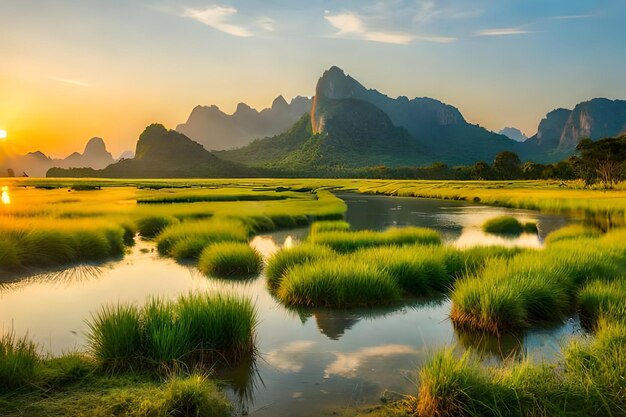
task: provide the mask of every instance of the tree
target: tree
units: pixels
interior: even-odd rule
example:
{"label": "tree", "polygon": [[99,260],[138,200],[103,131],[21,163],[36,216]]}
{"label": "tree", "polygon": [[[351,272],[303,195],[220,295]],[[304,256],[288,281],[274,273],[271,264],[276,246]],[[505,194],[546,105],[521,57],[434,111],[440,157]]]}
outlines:
{"label": "tree", "polygon": [[490,179],[492,176],[492,172],[491,167],[487,163],[483,161],[479,161],[474,164],[472,171],[472,176],[474,179],[481,180]]}
{"label": "tree", "polygon": [[519,178],[520,174],[520,169],[521,161],[519,157],[516,153],[509,151],[504,151],[497,154],[494,160],[493,166],[495,170],[501,178],[506,179],[510,179]]}

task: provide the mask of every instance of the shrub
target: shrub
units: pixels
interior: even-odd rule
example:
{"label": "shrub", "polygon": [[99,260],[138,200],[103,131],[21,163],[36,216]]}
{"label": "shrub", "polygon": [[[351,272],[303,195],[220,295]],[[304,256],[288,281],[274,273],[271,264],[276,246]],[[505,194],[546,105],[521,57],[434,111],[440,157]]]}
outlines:
{"label": "shrub", "polygon": [[262,268],[263,259],[260,253],[246,243],[228,242],[223,242],[209,245],[203,250],[199,260],[199,268],[205,275],[212,275],[220,277],[240,277],[258,275]]}

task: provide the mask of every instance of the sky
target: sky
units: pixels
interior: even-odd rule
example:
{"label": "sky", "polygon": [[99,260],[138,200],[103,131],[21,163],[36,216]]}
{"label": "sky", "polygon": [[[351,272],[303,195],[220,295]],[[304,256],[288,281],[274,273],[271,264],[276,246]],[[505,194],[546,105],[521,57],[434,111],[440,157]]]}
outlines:
{"label": "sky", "polygon": [[170,0],[0,0],[0,129],[7,132],[6,144],[20,152],[39,150],[56,157],[82,150],[89,137],[103,137],[114,156],[135,148],[137,137],[149,123],[160,122],[170,129],[185,121],[194,106],[214,104],[231,114],[240,101],[259,109],[268,107],[276,96],[313,95],[316,81],[326,69],[335,64],[369,88],[374,88],[390,96],[433,97],[459,108],[468,121],[496,131],[506,126],[517,127],[529,136],[535,133],[538,123],[547,112],[558,107],[572,108],[576,103],[595,97],[626,99],[626,0],[391,0],[387,1],[353,0]]}

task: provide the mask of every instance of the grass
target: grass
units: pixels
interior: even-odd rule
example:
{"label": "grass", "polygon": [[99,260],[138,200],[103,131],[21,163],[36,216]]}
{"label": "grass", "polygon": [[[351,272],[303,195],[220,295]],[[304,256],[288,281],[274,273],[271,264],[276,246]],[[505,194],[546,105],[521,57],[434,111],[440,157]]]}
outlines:
{"label": "grass", "polygon": [[400,288],[394,279],[388,274],[375,266],[360,262],[354,259],[341,258],[323,259],[313,263],[293,266],[284,275],[277,291],[278,298],[288,305],[335,307],[344,307],[367,306],[392,303],[400,298]]}
{"label": "grass", "polygon": [[178,259],[197,257],[204,248],[210,244],[221,242],[247,242],[249,234],[248,230],[242,222],[236,220],[222,219],[211,219],[202,221],[189,221],[170,226],[157,236],[157,247],[160,253],[172,256]]}
{"label": "grass", "polygon": [[537,233],[537,226],[535,222],[522,223],[514,217],[510,216],[500,216],[487,220],[482,227],[484,232],[495,234],[499,234],[518,235],[524,232],[533,233]]}
{"label": "grass", "polygon": [[155,237],[160,234],[163,230],[172,225],[178,223],[178,219],[174,217],[170,216],[147,216],[149,217],[144,217],[138,220],[137,224],[137,228],[139,232],[142,237],[150,239]]}
{"label": "grass", "polygon": [[290,248],[284,248],[273,255],[268,261],[265,273],[269,288],[277,288],[285,273],[289,269],[297,265],[306,264],[334,256],[337,254],[325,246],[304,243]]}
{"label": "grass", "polygon": [[453,305],[450,317],[458,326],[469,329],[497,333],[525,328],[537,322],[546,321],[555,321],[563,318],[574,310],[576,302],[576,291],[587,282],[594,279],[611,279],[619,276],[626,264],[626,253],[615,246],[597,239],[569,239],[553,245],[544,250],[522,253],[509,259],[491,259],[480,272],[457,282],[451,295]]}
{"label": "grass", "polygon": [[200,365],[211,364],[220,359],[240,359],[254,353],[254,337],[257,320],[253,304],[248,300],[226,295],[190,294],[179,297],[175,302],[158,299],[153,299],[142,308],[131,305],[118,305],[104,307],[95,315],[89,325],[88,339],[92,355],[103,369],[114,371],[160,367],[172,368],[179,364]]}
{"label": "grass", "polygon": [[382,232],[378,232],[366,230],[362,231],[334,231],[319,233],[309,236],[309,241],[313,243],[328,246],[338,252],[345,253],[364,248],[391,245],[410,245],[414,244],[437,245],[441,244],[441,239],[438,233],[431,229],[412,227],[405,227],[401,228],[390,228]]}
{"label": "grass", "polygon": [[228,242],[221,242],[206,247],[202,252],[199,259],[199,269],[206,275],[222,277],[244,277],[258,275],[262,269],[263,261],[261,254],[255,249],[251,247],[246,243]]}
{"label": "grass", "polygon": [[598,237],[602,234],[599,230],[579,224],[572,224],[556,230],[552,232],[546,237],[545,241],[546,245],[550,245],[560,241],[572,239],[583,238],[593,238]]}
{"label": "grass", "polygon": [[318,221],[311,224],[310,235],[314,235],[325,232],[338,231],[350,231],[350,224],[345,221],[341,220],[337,220],[333,221],[329,220],[327,221]]}
{"label": "grass", "polygon": [[596,324],[600,316],[609,316],[613,319],[626,319],[626,311],[622,308],[626,299],[626,279],[621,278],[611,281],[599,280],[590,282],[580,289],[578,293],[578,304],[582,320],[591,327]]}
{"label": "grass", "polygon": [[17,270],[29,267],[49,267],[71,263],[96,261],[123,254],[125,246],[125,230],[118,226],[83,226],[80,221],[75,225],[66,222],[51,221],[46,229],[24,226],[0,228],[0,233],[2,237],[0,261],[0,269],[9,270]]}
{"label": "grass", "polygon": [[26,338],[18,338],[12,333],[3,335],[0,339],[0,394],[6,393],[19,388],[27,384],[32,378],[39,361],[36,346]]}
{"label": "grass", "polygon": [[283,200],[287,199],[287,196],[275,194],[274,195],[262,194],[225,194],[221,195],[215,194],[210,194],[206,195],[191,195],[171,196],[155,197],[138,199],[137,204],[181,204],[203,202],[227,202],[250,201],[264,201]]}

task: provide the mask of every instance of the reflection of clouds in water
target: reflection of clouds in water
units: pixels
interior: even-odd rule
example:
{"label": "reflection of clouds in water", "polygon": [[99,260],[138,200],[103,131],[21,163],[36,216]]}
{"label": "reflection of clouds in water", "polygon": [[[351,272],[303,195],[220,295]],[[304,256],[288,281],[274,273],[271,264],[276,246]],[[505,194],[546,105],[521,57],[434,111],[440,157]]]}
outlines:
{"label": "reflection of clouds in water", "polygon": [[327,366],[324,372],[324,377],[327,378],[334,375],[338,375],[347,378],[351,378],[356,376],[358,370],[368,361],[372,359],[384,358],[392,356],[409,355],[414,355],[419,353],[413,347],[406,345],[389,344],[391,345],[385,345],[363,348],[351,353],[333,352],[337,359]]}
{"label": "reflection of clouds in water", "polygon": [[272,350],[268,352],[265,358],[268,363],[278,369],[279,371],[289,373],[296,373],[301,371],[303,367],[303,360],[311,347],[315,345],[314,341],[299,340],[291,342],[281,348]]}
{"label": "reflection of clouds in water", "polygon": [[272,255],[280,249],[280,248],[276,243],[272,237],[266,236],[255,236],[250,243],[251,246],[262,254],[266,258]]}
{"label": "reflection of clouds in water", "polygon": [[492,245],[512,247],[517,246],[532,248],[542,248],[543,244],[537,235],[526,233],[513,237],[502,236],[485,233],[479,230],[465,229],[454,243],[455,247],[464,248],[476,246],[485,246]]}

